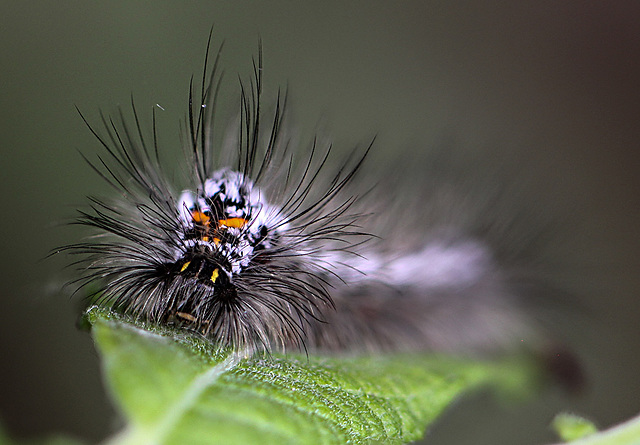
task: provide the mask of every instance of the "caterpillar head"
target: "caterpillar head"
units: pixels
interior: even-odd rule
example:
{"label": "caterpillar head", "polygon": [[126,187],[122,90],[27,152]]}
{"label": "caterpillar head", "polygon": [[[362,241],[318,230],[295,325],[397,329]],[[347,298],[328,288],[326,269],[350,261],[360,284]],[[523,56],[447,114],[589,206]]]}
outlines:
{"label": "caterpillar head", "polygon": [[278,208],[267,203],[261,191],[241,173],[224,168],[215,172],[212,178],[206,180],[203,189],[196,192],[184,191],[179,200],[178,207],[182,229],[180,235],[183,241],[183,249],[177,262],[180,268],[180,272],[195,277],[205,284],[215,285],[219,277],[231,282],[233,277],[249,266],[256,253],[274,246],[278,237],[285,228],[285,222],[278,212]]}

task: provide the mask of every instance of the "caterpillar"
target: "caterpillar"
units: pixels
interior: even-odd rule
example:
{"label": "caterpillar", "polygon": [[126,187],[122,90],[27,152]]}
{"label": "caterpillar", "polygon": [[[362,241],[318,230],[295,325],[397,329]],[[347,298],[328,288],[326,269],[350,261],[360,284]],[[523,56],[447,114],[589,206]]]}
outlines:
{"label": "caterpillar", "polygon": [[115,118],[102,114],[102,129],[95,128],[81,112],[81,117],[102,146],[103,154],[87,162],[119,195],[114,200],[91,198],[90,209],[82,210],[75,223],[91,227],[95,236],[64,248],[79,257],[80,277],[74,282],[81,288],[98,288],[98,302],[120,312],[158,324],[168,324],[197,333],[221,345],[247,351],[326,350],[330,351],[479,350],[512,343],[531,334],[531,325],[518,305],[524,295],[540,284],[517,267],[500,261],[499,249],[494,249],[491,239],[505,235],[495,228],[503,222],[479,203],[440,179],[437,167],[421,172],[427,179],[421,183],[397,184],[404,172],[388,169],[381,175],[364,168],[374,143],[352,151],[346,158],[336,162],[333,149],[314,141],[305,155],[285,137],[284,122],[287,95],[278,94],[271,112],[263,111],[262,48],[254,60],[251,81],[239,84],[239,116],[231,137],[222,137],[218,129],[221,48],[213,52],[209,36],[200,87],[190,82],[182,161],[182,188],[166,158],[157,134],[156,111],[152,112],[151,133],[145,131],[133,100],[129,119],[122,110]]}

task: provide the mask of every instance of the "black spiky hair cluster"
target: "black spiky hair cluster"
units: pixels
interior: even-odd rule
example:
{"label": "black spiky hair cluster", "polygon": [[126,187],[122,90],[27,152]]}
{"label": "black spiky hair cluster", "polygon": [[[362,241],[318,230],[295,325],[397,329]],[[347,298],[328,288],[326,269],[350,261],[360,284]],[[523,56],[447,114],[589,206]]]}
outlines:
{"label": "black spiky hair cluster", "polygon": [[[248,85],[240,82],[240,115],[235,147],[214,144],[214,119],[222,76],[218,72],[220,48],[210,62],[210,34],[199,95],[192,80],[190,84],[185,156],[189,188],[181,192],[169,182],[157,135],[154,108],[151,138],[145,134],[132,99],[132,125],[121,111],[115,119],[101,114],[103,129],[97,130],[83,118],[106,152],[89,165],[119,193],[119,199],[113,201],[91,198],[91,209],[82,212],[76,223],[96,229],[97,235],[91,239],[65,248],[82,257],[77,262],[83,272],[79,286],[99,286],[99,302],[121,312],[161,324],[166,322],[194,330],[223,345],[247,351],[306,347],[310,326],[323,323],[324,314],[335,306],[328,290],[337,277],[331,255],[345,255],[366,236],[357,226],[359,215],[351,209],[355,199],[344,190],[359,169],[368,150],[353,155],[332,174],[327,166],[330,149],[318,150],[314,142],[309,154],[302,162],[295,157],[281,136],[284,102],[279,93],[268,128],[264,130],[261,109],[262,83],[262,50],[253,65],[253,76]],[[233,162],[219,166],[223,154]]]}

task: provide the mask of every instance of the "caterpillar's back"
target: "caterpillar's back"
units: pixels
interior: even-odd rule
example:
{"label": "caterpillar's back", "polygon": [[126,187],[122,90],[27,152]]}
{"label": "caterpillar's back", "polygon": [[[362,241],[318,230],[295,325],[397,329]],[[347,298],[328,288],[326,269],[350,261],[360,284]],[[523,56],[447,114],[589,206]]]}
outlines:
{"label": "caterpillar's back", "polygon": [[433,181],[402,187],[387,172],[386,179],[364,174],[362,166],[371,147],[355,151],[339,164],[332,157],[331,150],[313,144],[307,155],[302,155],[282,136],[284,102],[279,98],[265,125],[262,108],[262,61],[260,52],[251,82],[241,85],[239,122],[233,142],[220,143],[213,120],[217,107],[219,51],[213,63],[206,60],[201,89],[190,86],[184,161],[188,172],[186,190],[176,189],[164,164],[153,116],[153,135],[146,137],[134,105],[130,122],[121,114],[114,120],[103,116],[103,131],[89,125],[107,153],[91,165],[119,193],[119,199],[108,201],[93,198],[91,210],[81,212],[77,222],[94,228],[99,236],[66,248],[81,256],[79,285],[99,284],[99,302],[116,310],[157,323],[173,324],[203,334],[211,340],[243,350],[327,349],[338,350],[472,349],[502,346],[529,334],[530,324],[517,306],[523,291],[541,286],[533,275],[524,275],[502,262],[491,241],[499,224],[487,224],[482,205],[469,198],[469,191],[434,176]]}

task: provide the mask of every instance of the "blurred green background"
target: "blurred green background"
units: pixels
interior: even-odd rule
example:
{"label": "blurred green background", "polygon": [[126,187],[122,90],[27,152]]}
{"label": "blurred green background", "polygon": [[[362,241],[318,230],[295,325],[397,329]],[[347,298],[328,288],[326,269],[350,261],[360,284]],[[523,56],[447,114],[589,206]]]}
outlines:
{"label": "blurred green background", "polygon": [[640,5],[636,2],[490,2],[392,1],[324,2],[201,1],[3,2],[0,32],[1,79],[0,110],[2,233],[0,420],[13,435],[25,438],[60,430],[94,442],[118,428],[117,419],[101,386],[97,357],[88,334],[74,328],[80,303],[60,288],[74,274],[64,266],[69,260],[59,256],[42,260],[54,247],[78,240],[78,230],[63,225],[88,194],[107,192],[106,186],[84,163],[77,151],[92,155],[100,149],[74,109],[76,105],[96,123],[98,108],[111,113],[135,95],[143,115],[156,103],[166,110],[158,113],[166,142],[178,144],[178,122],[185,110],[189,77],[200,72],[208,31],[215,24],[216,41],[225,40],[223,67],[232,86],[239,72],[248,77],[259,38],[263,39],[267,90],[289,86],[293,121],[300,134],[310,134],[318,128],[345,149],[377,135],[377,151],[426,150],[444,136],[452,136],[462,149],[497,158],[508,148],[511,158],[533,159],[530,189],[538,205],[581,209],[571,217],[579,222],[554,253],[558,281],[571,287],[579,297],[581,316],[569,317],[559,330],[583,361],[590,384],[583,395],[571,398],[550,390],[531,402],[516,406],[501,405],[482,393],[462,402],[438,424],[431,435],[433,442],[462,444],[541,443],[554,440],[547,426],[556,412],[567,408],[594,419],[602,428],[640,412],[640,298],[640,199],[640,88]]}

